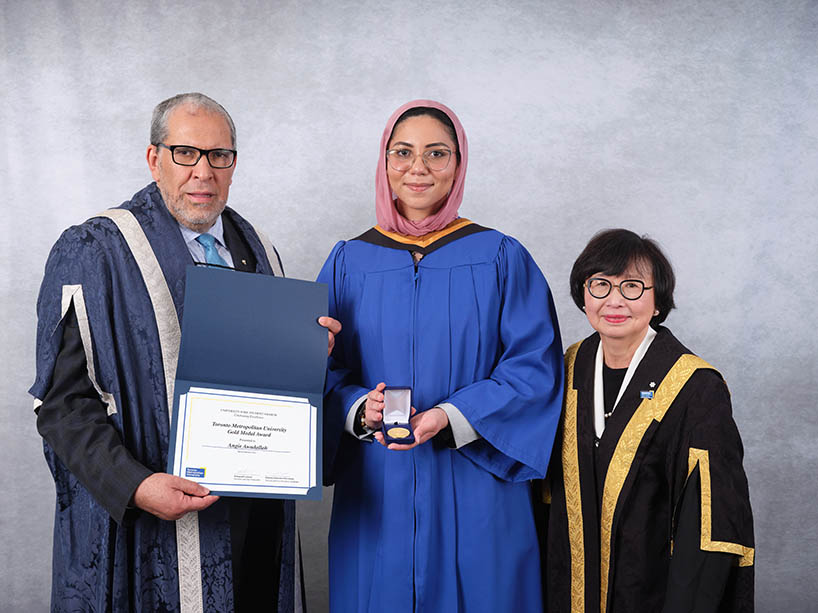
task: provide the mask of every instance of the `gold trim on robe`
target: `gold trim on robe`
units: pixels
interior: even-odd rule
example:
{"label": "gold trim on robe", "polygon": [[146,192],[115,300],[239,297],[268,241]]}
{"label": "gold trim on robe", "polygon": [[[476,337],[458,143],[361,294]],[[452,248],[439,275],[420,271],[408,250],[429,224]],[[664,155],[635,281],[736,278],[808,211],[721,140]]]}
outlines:
{"label": "gold trim on robe", "polygon": [[410,245],[416,245],[424,248],[460,229],[473,223],[469,220],[465,218],[458,218],[440,230],[426,234],[420,237],[408,236],[385,230],[377,225],[373,228],[383,235],[399,243]]}
{"label": "gold trim on robe", "polygon": [[631,469],[636,453],[645,433],[654,421],[661,422],[664,416],[678,394],[697,369],[713,369],[707,362],[692,354],[683,354],[677,361],[660,383],[653,398],[643,399],[628,423],[619,440],[608,468],[603,489],[600,523],[600,613],[606,613],[611,558],[613,518],[622,488]]}
{"label": "gold trim on robe", "polygon": [[735,543],[712,540],[712,496],[709,460],[709,451],[690,447],[688,462],[688,478],[698,464],[700,471],[701,495],[701,537],[700,546],[703,551],[721,552],[739,555],[739,566],[744,567],[754,565],[754,549]]}
{"label": "gold trim on robe", "polygon": [[563,473],[568,525],[568,530],[571,559],[571,606],[573,612],[585,612],[585,552],[582,504],[580,488],[579,457],[578,444],[577,391],[573,385],[575,356],[582,342],[570,346],[565,355],[566,380],[565,391],[565,405],[562,456]]}

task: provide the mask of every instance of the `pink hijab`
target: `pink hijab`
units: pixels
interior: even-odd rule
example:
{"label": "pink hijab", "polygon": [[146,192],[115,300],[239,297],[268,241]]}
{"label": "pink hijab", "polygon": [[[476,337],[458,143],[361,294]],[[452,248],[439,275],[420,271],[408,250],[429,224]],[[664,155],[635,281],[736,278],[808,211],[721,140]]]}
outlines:
{"label": "pink hijab", "polygon": [[[466,136],[462,126],[454,112],[444,105],[435,101],[422,99],[412,101],[403,105],[392,114],[383,133],[376,172],[376,216],[379,227],[384,230],[410,236],[420,236],[444,228],[458,217],[458,210],[463,197],[465,177],[468,158],[468,148]],[[450,192],[440,209],[435,213],[419,221],[411,221],[402,216],[397,208],[387,175],[385,154],[395,123],[404,112],[415,107],[428,107],[437,109],[445,113],[451,120],[455,128],[460,156],[460,164]]]}

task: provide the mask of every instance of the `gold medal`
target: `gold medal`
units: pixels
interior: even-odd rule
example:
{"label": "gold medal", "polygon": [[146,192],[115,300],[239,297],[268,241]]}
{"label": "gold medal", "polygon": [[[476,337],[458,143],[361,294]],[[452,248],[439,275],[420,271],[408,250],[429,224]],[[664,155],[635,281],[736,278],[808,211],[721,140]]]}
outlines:
{"label": "gold medal", "polygon": [[409,436],[410,432],[407,428],[401,427],[393,427],[387,430],[387,435],[392,438],[405,438]]}

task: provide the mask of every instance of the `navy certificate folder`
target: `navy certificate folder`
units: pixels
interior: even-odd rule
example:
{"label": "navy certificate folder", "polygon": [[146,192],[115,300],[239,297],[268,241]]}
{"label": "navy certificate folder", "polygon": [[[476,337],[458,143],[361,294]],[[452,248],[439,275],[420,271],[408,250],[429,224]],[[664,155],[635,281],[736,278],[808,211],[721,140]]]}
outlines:
{"label": "navy certificate folder", "polygon": [[[317,408],[316,483],[305,495],[275,494],[276,498],[321,499],[322,435],[322,405],[327,356],[327,330],[317,323],[318,317],[326,314],[328,301],[327,284],[207,267],[189,267],[187,273],[180,348],[176,376],[169,459],[169,473],[172,469],[176,439],[179,398],[193,386],[237,391],[304,397]],[[251,496],[255,494],[242,493],[232,495]]]}

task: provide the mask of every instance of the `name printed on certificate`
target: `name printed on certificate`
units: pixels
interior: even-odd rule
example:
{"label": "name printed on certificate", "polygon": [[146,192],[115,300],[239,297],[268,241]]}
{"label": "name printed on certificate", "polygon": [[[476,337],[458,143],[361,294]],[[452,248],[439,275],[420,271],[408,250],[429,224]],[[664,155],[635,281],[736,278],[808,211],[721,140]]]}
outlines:
{"label": "name printed on certificate", "polygon": [[180,395],[173,474],[201,483],[217,494],[250,495],[304,494],[316,484],[316,433],[317,411],[307,398],[198,387],[191,387],[187,394]]}

